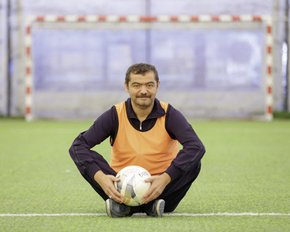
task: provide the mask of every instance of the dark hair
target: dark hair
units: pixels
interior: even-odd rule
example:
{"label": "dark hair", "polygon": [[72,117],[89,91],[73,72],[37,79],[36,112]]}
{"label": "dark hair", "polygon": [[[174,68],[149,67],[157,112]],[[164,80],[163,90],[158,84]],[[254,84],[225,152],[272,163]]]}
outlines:
{"label": "dark hair", "polygon": [[157,82],[159,82],[159,78],[158,73],[154,65],[142,63],[136,63],[138,64],[131,65],[128,69],[126,73],[125,82],[125,83],[127,86],[130,80],[130,75],[131,73],[136,74],[141,74],[143,75],[147,73],[148,72],[154,72],[155,76],[156,83]]}

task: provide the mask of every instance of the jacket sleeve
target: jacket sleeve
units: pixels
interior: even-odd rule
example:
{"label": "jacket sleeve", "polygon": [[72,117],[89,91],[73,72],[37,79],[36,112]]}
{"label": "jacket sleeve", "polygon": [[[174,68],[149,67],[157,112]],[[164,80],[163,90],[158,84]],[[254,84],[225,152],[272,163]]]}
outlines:
{"label": "jacket sleeve", "polygon": [[113,138],[116,133],[116,128],[118,128],[118,121],[116,113],[115,107],[113,107],[104,113],[99,117],[95,121],[87,131],[81,132],[73,142],[69,149],[69,153],[74,162],[82,174],[86,174],[93,178],[95,174],[100,168],[98,164],[98,160],[103,159],[102,155],[99,152],[92,150],[93,147],[101,143],[109,137]]}
{"label": "jacket sleeve", "polygon": [[183,115],[177,110],[170,105],[167,113],[166,124],[166,129],[172,139],[176,139],[182,146],[178,153],[176,157],[166,171],[170,176],[172,180],[176,179],[181,173],[197,166],[200,162],[202,158],[205,153],[205,148],[203,144],[197,135],[192,127],[187,121]]}

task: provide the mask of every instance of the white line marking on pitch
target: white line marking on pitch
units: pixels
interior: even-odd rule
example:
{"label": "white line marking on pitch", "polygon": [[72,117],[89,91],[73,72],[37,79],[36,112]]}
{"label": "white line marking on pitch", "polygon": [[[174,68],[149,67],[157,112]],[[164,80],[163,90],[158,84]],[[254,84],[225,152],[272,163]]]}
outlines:
{"label": "white line marking on pitch", "polygon": [[[260,216],[268,217],[268,216],[272,217],[279,216],[290,216],[290,213],[277,213],[273,212],[265,213],[243,212],[239,213],[233,213],[227,212],[221,213],[222,212],[218,213],[165,213],[164,216],[167,217],[167,216],[172,217],[238,217],[255,216],[259,217]],[[23,213],[19,214],[8,213],[6,214],[0,214],[0,217],[66,217],[87,216],[106,216],[106,214],[104,213],[42,213],[44,214],[38,213],[26,213],[28,214]],[[146,215],[144,214],[135,214],[138,215]]]}

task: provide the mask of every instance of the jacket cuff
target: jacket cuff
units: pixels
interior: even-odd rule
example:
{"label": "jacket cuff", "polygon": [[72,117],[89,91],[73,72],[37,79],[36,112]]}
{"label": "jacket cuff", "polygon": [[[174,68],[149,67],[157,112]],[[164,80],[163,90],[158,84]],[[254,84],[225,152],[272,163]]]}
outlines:
{"label": "jacket cuff", "polygon": [[86,172],[94,181],[94,176],[96,173],[96,172],[100,170],[100,169],[97,164],[94,163],[90,164],[87,168]]}
{"label": "jacket cuff", "polygon": [[181,174],[180,170],[175,167],[174,165],[170,165],[166,171],[165,172],[171,177],[171,181],[172,181],[178,178]]}

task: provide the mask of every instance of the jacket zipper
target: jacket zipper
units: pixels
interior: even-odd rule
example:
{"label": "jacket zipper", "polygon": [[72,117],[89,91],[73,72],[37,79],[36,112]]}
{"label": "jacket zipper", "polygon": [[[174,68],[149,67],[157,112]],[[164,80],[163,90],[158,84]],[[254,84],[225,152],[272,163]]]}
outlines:
{"label": "jacket zipper", "polygon": [[141,121],[139,127],[140,131],[142,131],[142,123]]}

